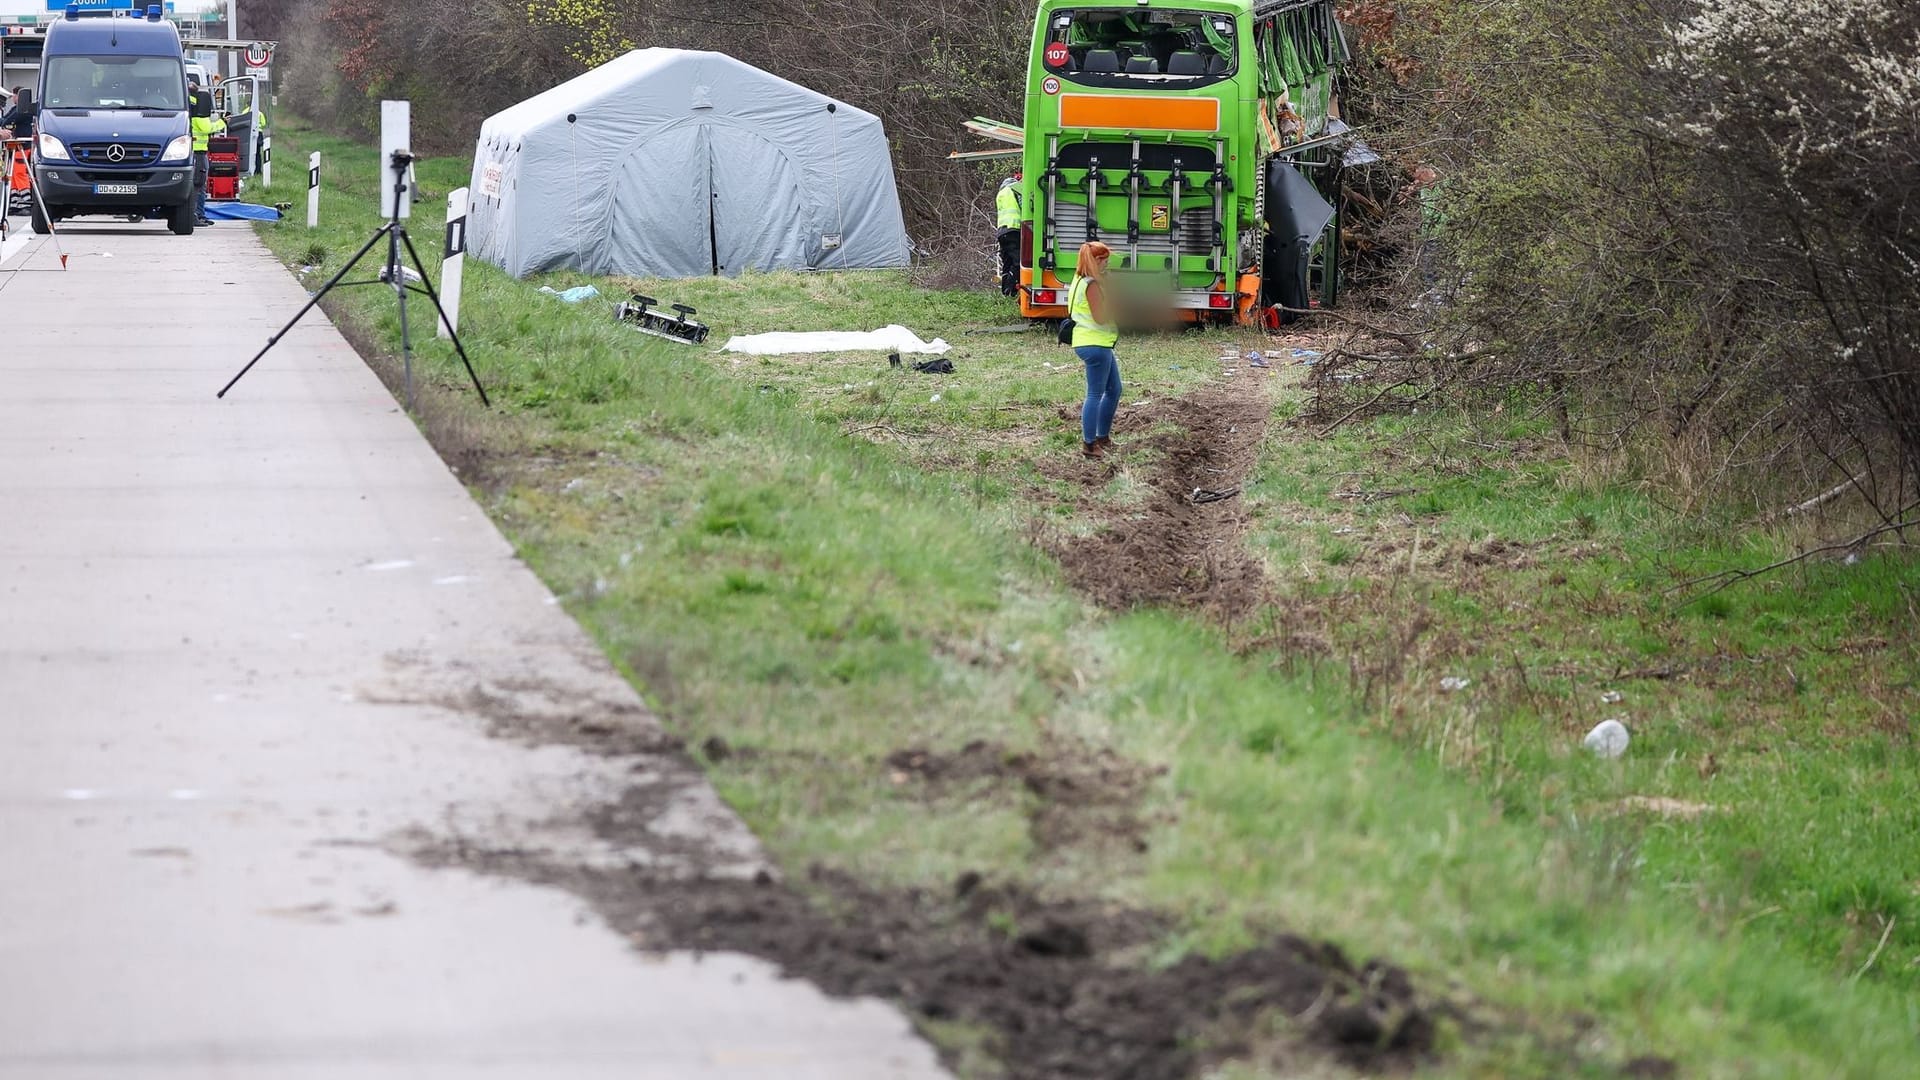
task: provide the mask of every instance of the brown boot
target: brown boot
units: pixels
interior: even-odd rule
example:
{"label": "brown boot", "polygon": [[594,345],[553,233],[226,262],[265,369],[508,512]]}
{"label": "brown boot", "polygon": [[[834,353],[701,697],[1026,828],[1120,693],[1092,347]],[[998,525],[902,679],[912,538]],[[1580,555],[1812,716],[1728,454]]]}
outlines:
{"label": "brown boot", "polygon": [[1102,436],[1095,440],[1095,444],[1100,447],[1103,452],[1109,452],[1113,451],[1113,444],[1110,436]]}
{"label": "brown boot", "polygon": [[1096,459],[1105,457],[1105,447],[1099,442],[1083,442],[1083,456]]}

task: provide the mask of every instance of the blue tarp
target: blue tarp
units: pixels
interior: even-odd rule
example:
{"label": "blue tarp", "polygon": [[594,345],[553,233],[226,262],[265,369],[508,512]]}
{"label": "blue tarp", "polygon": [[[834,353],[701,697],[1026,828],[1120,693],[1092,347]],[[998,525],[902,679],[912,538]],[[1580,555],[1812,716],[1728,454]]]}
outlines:
{"label": "blue tarp", "polygon": [[221,201],[206,203],[206,216],[211,220],[248,220],[275,221],[281,218],[281,213],[273,207],[246,203]]}

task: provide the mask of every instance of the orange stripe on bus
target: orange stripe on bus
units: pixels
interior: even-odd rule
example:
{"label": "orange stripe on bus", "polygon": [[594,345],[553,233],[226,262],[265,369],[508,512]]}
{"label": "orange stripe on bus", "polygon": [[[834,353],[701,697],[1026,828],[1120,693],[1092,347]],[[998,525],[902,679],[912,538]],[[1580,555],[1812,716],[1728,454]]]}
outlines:
{"label": "orange stripe on bus", "polygon": [[1100,128],[1142,130],[1219,131],[1219,100],[1211,97],[1148,97],[1065,94],[1060,97],[1060,127],[1065,128]]}

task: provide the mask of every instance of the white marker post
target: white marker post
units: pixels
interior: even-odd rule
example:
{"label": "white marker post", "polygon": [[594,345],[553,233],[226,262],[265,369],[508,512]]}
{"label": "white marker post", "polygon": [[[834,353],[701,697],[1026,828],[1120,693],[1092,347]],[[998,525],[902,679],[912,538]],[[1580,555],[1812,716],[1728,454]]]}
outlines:
{"label": "white marker post", "polygon": [[271,189],[272,185],[271,153],[272,149],[271,135],[262,136],[261,155],[261,172],[263,189]]}
{"label": "white marker post", "polygon": [[448,199],[441,280],[439,298],[445,317],[437,327],[437,336],[449,340],[457,330],[462,284],[469,189],[462,187],[449,192]]}
{"label": "white marker post", "polygon": [[320,168],[321,154],[317,151],[310,154],[308,176],[308,197],[307,224],[309,229],[318,228]]}
{"label": "white marker post", "polygon": [[409,217],[414,194],[413,167],[409,161],[403,175],[397,178],[391,166],[394,153],[410,154],[410,101],[382,100],[381,105],[381,150],[379,162],[380,176],[381,216],[389,219]]}

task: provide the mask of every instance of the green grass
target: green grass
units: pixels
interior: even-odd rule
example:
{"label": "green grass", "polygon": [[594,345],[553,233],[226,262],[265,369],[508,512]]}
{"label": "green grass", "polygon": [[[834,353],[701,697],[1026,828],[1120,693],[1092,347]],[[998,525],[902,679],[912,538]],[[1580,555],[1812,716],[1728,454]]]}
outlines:
{"label": "green grass", "polygon": [[[1324,441],[1276,427],[1245,493],[1260,549],[1287,590],[1287,617],[1326,639],[1325,661],[1229,651],[1214,630],[1166,613],[1099,614],[1076,597],[1024,536],[1030,518],[1077,519],[1039,463],[1078,439],[1053,408],[1079,396],[1069,354],[1039,335],[966,333],[1011,321],[997,296],[917,288],[903,272],[644,283],[650,296],[697,305],[718,343],[731,333],[902,324],[956,343],[954,376],[889,371],[871,355],[755,359],[657,341],[614,324],[607,309],[627,283],[596,280],[604,299],[571,306],[535,291],[587,280],[563,273],[521,283],[469,262],[462,336],[500,409],[482,417],[448,348],[422,343],[423,413],[450,460],[470,441],[494,463],[478,494],[523,555],[690,745],[720,735],[737,751],[708,766],[714,782],[789,869],[828,863],[876,883],[942,887],[966,870],[1165,910],[1177,928],[1156,955],[1228,951],[1285,927],[1410,966],[1432,992],[1468,1001],[1497,1034],[1453,1033],[1441,1076],[1599,1075],[1636,1054],[1672,1055],[1689,1077],[1892,1077],[1908,1070],[1920,1029],[1916,761],[1912,606],[1920,571],[1896,556],[1803,567],[1689,602],[1686,577],[1774,557],[1779,540],[1663,511],[1643,489],[1583,479],[1525,419],[1481,428],[1408,416],[1352,425]],[[1018,801],[922,796],[892,780],[882,758],[899,747],[957,747],[978,738],[1036,752],[1105,747],[1157,769],[1141,811],[1154,825],[1146,853],[1036,848]],[[260,233],[290,263],[318,244],[335,266],[376,226],[374,154],[284,124],[276,138],[290,161],[322,148],[329,162],[321,231],[291,220]],[[1131,401],[1183,393],[1221,379],[1224,333],[1131,340],[1122,357]],[[391,295],[373,288],[341,294],[333,316],[395,342]],[[1604,763],[1576,750],[1587,726],[1620,713],[1637,740],[1625,760]],[[1628,795],[1710,803],[1694,820],[1616,809]],[[419,179],[434,194],[465,183],[465,162],[424,160]],[[986,1053],[976,1031],[933,1029],[972,1061]],[[1299,409],[1298,393],[1274,382],[1276,416]],[[425,203],[413,224],[430,237],[440,215]],[[1125,472],[1098,497],[1128,498]]]}

